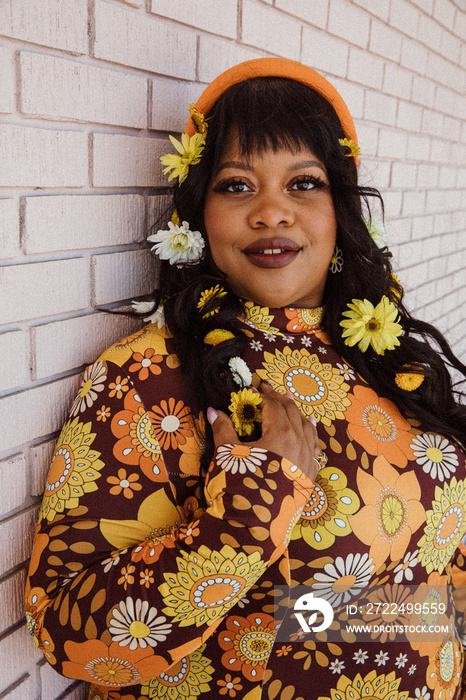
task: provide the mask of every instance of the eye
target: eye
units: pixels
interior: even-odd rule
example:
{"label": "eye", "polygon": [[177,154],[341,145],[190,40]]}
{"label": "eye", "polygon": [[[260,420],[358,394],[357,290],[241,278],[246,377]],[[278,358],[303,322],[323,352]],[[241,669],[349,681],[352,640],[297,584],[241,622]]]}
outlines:
{"label": "eye", "polygon": [[326,187],[326,183],[318,177],[312,176],[301,176],[293,181],[293,182],[289,188],[289,190],[302,191],[309,191],[315,189],[320,189]]}
{"label": "eye", "polygon": [[230,179],[219,182],[214,188],[214,192],[224,192],[236,194],[240,194],[250,192],[253,190],[244,180],[238,179]]}

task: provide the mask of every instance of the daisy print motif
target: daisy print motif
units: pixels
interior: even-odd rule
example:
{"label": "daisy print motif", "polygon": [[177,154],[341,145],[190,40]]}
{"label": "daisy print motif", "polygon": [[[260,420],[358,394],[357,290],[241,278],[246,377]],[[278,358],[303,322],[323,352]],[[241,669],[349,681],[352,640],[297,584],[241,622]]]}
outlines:
{"label": "daisy print motif", "polygon": [[425,433],[414,437],[410,446],[416,459],[416,463],[422,466],[424,472],[430,475],[432,479],[437,479],[442,482],[450,477],[455,472],[458,465],[458,458],[455,452],[454,446],[445,438],[436,434]]}

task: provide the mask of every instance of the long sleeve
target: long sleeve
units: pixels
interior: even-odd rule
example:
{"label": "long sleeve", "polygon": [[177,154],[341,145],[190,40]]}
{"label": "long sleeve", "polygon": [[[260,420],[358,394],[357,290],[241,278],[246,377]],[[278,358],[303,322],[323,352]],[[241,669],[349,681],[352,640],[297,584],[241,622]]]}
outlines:
{"label": "long sleeve", "polygon": [[313,483],[295,466],[279,456],[257,448],[222,445],[216,451],[205,484],[205,508],[200,507],[198,488],[199,425],[182,399],[176,359],[166,349],[165,340],[159,339],[159,345],[148,342],[113,362],[108,355],[86,370],[81,388],[57,443],[40,513],[27,590],[28,620],[37,644],[53,667],[63,675],[113,687],[137,684],[157,676],[179,659],[199,648],[247,591],[285,551],[293,524],[308,499]]}

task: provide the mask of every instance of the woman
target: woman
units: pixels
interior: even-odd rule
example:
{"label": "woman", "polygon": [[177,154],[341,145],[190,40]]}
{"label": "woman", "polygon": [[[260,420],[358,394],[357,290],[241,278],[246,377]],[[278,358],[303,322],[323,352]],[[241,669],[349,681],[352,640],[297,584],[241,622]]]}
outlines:
{"label": "woman", "polygon": [[[458,633],[450,622],[440,636],[381,630],[381,620],[358,609],[353,621],[378,623],[379,631],[359,638],[347,631],[348,608],[371,585],[371,605],[389,603],[399,626],[410,621],[409,610],[424,611],[423,624],[436,624],[445,586],[462,573],[466,525],[465,408],[455,401],[445,361],[426,341],[435,340],[449,364],[466,375],[466,370],[437,331],[407,314],[401,288],[391,272],[389,253],[374,243],[362,215],[362,205],[378,192],[357,187],[357,139],[351,116],[336,89],[310,68],[283,59],[259,59],[240,64],[213,81],[194,107],[182,143],[172,140],[178,151],[161,159],[175,185],[175,209],[168,229],[149,237],[162,263],[149,326],[107,350],[84,374],[82,386],[58,441],[42,505],[27,589],[28,620],[37,644],[58,673],[91,682],[90,698],[278,698],[454,698],[460,694],[462,661]],[[291,600],[309,591],[333,605],[334,621],[328,631],[305,633],[293,615]]]}

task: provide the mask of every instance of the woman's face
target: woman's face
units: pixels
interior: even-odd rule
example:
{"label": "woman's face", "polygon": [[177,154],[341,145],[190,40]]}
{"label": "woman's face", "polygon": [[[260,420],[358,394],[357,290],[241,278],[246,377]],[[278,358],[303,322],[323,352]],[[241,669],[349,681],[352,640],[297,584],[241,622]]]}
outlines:
{"label": "woman's face", "polygon": [[237,138],[232,138],[222,154],[218,170],[214,174],[208,186],[204,211],[204,219],[212,256],[217,266],[226,274],[228,287],[239,296],[268,307],[313,307],[321,305],[330,261],[335,247],[337,224],[327,174],[324,166],[310,150],[304,148],[296,152],[283,149],[274,152],[270,150],[245,156],[240,153]]}

